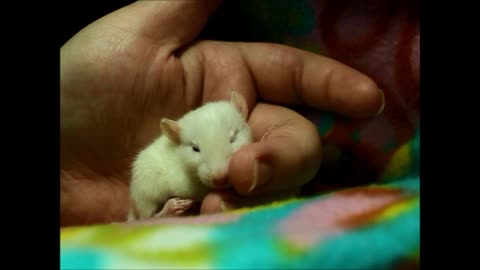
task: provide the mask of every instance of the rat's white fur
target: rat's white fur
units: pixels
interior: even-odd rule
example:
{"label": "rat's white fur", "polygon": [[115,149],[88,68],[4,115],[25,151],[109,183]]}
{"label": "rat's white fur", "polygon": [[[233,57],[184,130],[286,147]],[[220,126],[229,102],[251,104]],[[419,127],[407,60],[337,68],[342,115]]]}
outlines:
{"label": "rat's white fur", "polygon": [[[193,199],[200,202],[213,185],[212,178],[227,176],[229,163],[232,154],[242,146],[251,142],[251,132],[246,120],[246,104],[244,98],[233,92],[231,102],[225,101],[210,102],[188,113],[177,121],[170,121],[177,126],[180,134],[174,130],[174,135],[179,135],[181,141],[177,142],[164,133],[149,146],[140,152],[133,164],[131,187],[131,208],[128,219],[133,220],[137,218],[142,219],[154,216],[156,211],[171,198]],[[199,149],[198,153],[194,151],[193,146]]]}

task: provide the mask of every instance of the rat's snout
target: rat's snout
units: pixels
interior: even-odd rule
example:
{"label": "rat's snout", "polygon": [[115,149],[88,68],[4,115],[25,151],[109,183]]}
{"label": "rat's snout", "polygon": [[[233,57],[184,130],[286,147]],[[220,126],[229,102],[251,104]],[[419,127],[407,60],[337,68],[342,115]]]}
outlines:
{"label": "rat's snout", "polygon": [[203,182],[208,186],[212,187],[213,188],[224,188],[229,187],[228,174],[228,169],[224,169],[224,168],[221,169],[217,168],[215,169],[209,168],[209,170],[204,173],[200,178],[202,179],[203,178],[202,182]]}
{"label": "rat's snout", "polygon": [[229,171],[229,158],[225,157],[224,153],[220,152],[212,155],[208,156],[208,160],[199,167],[199,177],[202,182],[207,186],[213,188],[226,188],[230,187],[228,175]]}

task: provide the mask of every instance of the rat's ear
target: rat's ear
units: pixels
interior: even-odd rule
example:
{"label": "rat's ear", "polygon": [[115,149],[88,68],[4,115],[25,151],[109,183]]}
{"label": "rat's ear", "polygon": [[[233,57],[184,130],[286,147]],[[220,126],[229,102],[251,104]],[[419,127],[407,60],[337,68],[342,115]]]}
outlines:
{"label": "rat's ear", "polygon": [[237,108],[242,115],[245,120],[247,119],[248,113],[248,106],[246,101],[242,95],[235,91],[232,91],[231,96],[230,102]]}
{"label": "rat's ear", "polygon": [[181,130],[180,127],[176,121],[168,119],[169,118],[163,118],[161,121],[161,125],[160,123],[162,133],[163,133],[173,142],[177,144],[180,144],[180,134]]}

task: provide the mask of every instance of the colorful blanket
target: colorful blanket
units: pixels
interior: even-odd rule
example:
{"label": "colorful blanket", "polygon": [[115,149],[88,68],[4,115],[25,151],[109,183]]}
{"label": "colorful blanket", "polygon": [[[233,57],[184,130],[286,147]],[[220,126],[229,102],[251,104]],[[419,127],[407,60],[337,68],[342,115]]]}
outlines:
{"label": "colorful blanket", "polygon": [[419,27],[418,1],[408,1],[270,0],[258,1],[227,1],[209,26],[218,38],[275,42],[286,44],[332,57],[371,76],[385,92],[386,106],[383,114],[371,120],[356,121],[328,113],[306,110],[301,112],[317,124],[324,141],[325,162],[317,178],[304,188],[303,197],[253,208],[246,208],[220,214],[179,218],[168,218],[136,224],[112,224],[61,229],[61,269],[68,269],[270,269],[402,269],[419,268],[420,225],[419,130]]}

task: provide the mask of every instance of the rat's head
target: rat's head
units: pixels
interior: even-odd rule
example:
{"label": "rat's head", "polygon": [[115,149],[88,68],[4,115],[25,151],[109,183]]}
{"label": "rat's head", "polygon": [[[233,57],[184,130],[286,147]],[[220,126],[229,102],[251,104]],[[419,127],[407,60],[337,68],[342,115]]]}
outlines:
{"label": "rat's head", "polygon": [[230,101],[224,101],[210,102],[187,114],[177,121],[167,119],[163,119],[161,123],[162,132],[177,146],[177,152],[185,163],[189,170],[197,176],[204,185],[214,188],[223,188],[229,186],[228,177],[228,170],[231,157],[234,152],[244,145],[250,143],[251,139],[250,129],[246,121],[247,115],[247,105],[245,99],[240,95],[233,91]]}

